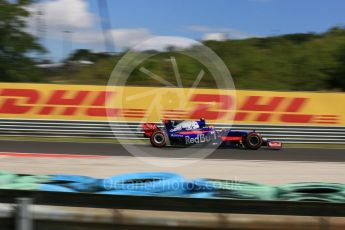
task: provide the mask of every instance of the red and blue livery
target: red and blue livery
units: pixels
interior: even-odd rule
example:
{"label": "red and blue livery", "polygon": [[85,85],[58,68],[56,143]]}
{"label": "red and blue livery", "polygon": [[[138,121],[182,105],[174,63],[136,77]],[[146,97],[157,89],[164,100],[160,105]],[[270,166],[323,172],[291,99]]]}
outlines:
{"label": "red and blue livery", "polygon": [[163,120],[163,128],[159,128],[155,123],[144,123],[142,126],[144,132],[144,136],[150,139],[152,146],[157,147],[163,147],[168,145],[173,146],[209,145],[207,144],[218,145],[222,147],[237,148],[242,148],[256,150],[263,146],[272,149],[282,149],[282,143],[278,141],[274,141],[263,138],[262,135],[254,131],[240,131],[228,129],[216,130],[214,126],[207,125],[205,119],[201,119],[196,121],[182,120]]}

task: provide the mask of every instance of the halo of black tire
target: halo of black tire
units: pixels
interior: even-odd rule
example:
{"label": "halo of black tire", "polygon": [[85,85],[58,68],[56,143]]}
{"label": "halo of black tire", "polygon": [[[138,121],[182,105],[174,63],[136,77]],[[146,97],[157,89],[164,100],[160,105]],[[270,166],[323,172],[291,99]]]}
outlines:
{"label": "halo of black tire", "polygon": [[[155,131],[153,134],[152,134],[150,138],[150,143],[151,141],[152,146],[160,148],[165,146],[167,143],[167,138],[166,134],[162,131],[160,130]],[[163,141],[161,142],[157,142],[155,138],[159,135],[163,138]]]}
{"label": "halo of black tire", "polygon": [[[262,145],[263,141],[261,135],[255,132],[250,132],[246,137],[244,143],[245,147],[248,149],[255,150],[259,149]],[[258,142],[254,144],[251,140],[253,138],[257,138]]]}

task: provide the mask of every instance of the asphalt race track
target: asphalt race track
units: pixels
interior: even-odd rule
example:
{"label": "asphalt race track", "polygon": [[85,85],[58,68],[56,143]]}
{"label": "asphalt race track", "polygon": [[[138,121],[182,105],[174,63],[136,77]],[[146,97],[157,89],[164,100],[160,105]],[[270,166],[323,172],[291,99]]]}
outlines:
{"label": "asphalt race track", "polygon": [[[287,161],[314,162],[345,162],[345,149],[324,149],[302,148],[286,148],[279,151],[273,150],[268,150],[263,148],[255,151],[238,149],[218,149],[206,158],[209,159],[220,159],[253,160]],[[0,152],[11,152],[34,153],[77,154],[90,155],[117,156],[131,156],[131,154],[122,146],[118,144],[102,143],[84,143],[62,142],[48,142],[26,141],[0,141]],[[180,158],[181,156],[174,154],[163,154],[158,157],[173,157]],[[149,146],[141,146],[149,152],[152,147],[148,145]]]}

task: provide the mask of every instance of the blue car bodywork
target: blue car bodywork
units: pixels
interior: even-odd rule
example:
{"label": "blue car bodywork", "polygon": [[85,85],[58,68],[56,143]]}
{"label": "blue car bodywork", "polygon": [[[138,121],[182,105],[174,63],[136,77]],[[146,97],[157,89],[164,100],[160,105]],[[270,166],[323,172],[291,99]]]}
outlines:
{"label": "blue car bodywork", "polygon": [[167,145],[178,146],[203,145],[209,144],[232,148],[243,148],[255,150],[260,148],[262,145],[272,149],[282,149],[282,143],[277,141],[266,140],[258,133],[254,131],[239,131],[228,129],[217,130],[212,126],[207,125],[205,119],[201,119],[196,121],[168,120],[163,121],[163,127],[159,128],[155,123],[144,123],[142,127],[144,132],[144,136],[150,139],[152,146],[157,147],[163,147]]}

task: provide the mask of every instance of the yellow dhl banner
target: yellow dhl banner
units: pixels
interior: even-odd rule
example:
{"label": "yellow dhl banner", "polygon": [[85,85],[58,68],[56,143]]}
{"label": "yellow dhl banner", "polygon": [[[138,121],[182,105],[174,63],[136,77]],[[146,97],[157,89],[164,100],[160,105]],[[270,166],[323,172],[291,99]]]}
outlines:
{"label": "yellow dhl banner", "polygon": [[114,87],[75,85],[27,84],[0,83],[0,118],[31,119],[93,120],[155,122],[165,119],[195,119],[204,118],[211,123],[259,124],[302,125],[322,125],[345,126],[345,93],[339,93],[276,92],[236,90],[196,89],[162,88],[148,87]]}

